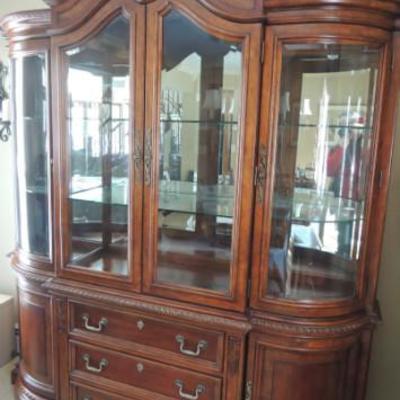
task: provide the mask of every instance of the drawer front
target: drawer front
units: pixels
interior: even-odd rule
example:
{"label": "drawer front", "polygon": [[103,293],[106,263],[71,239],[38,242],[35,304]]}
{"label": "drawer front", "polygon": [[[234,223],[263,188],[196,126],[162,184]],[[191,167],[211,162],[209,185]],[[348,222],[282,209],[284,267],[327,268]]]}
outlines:
{"label": "drawer front", "polygon": [[[122,397],[117,395],[112,395],[105,392],[99,391],[92,389],[85,388],[80,386],[74,386],[72,390],[72,393],[74,393],[73,398],[75,400],[128,400],[128,398],[125,396]],[[130,400],[134,400],[136,399],[130,398],[129,399]]]}
{"label": "drawer front", "polygon": [[166,351],[189,361],[191,365],[202,364],[218,370],[222,369],[224,334],[220,332],[215,332],[162,321],[132,314],[113,311],[80,304],[72,303],[72,332],[82,332],[95,334],[99,337],[113,338],[155,348]]}
{"label": "drawer front", "polygon": [[221,383],[220,379],[143,359],[138,357],[128,356],[112,351],[100,349],[95,347],[78,343],[71,343],[73,362],[71,374],[71,378],[85,380],[90,384],[95,379],[99,388],[103,381],[109,387],[111,381],[115,383],[117,390],[123,390],[129,387],[138,389],[142,394],[143,391],[152,392],[172,399],[203,400],[217,400],[221,398]]}

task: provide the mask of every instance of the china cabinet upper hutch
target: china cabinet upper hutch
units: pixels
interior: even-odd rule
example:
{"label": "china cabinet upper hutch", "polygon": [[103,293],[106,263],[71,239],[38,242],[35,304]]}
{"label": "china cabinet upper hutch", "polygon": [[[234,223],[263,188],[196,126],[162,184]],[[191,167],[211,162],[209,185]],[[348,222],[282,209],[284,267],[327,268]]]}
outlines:
{"label": "china cabinet upper hutch", "polygon": [[360,400],[364,399],[372,331],[380,316],[375,299],[390,168],[392,140],[396,124],[400,84],[400,2],[389,0],[47,0],[49,10],[17,13],[3,18],[1,27],[10,40],[18,238],[12,261],[18,276],[21,354],[15,388],[17,399],[40,400]]}

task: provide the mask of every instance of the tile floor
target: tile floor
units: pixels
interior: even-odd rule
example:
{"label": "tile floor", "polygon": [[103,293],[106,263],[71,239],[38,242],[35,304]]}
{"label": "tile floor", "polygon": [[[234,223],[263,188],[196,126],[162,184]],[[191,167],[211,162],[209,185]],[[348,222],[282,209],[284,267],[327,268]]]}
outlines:
{"label": "tile floor", "polygon": [[0,399],[3,400],[14,400],[14,399],[11,382],[10,377],[11,372],[15,364],[15,361],[13,361],[8,364],[0,369]]}

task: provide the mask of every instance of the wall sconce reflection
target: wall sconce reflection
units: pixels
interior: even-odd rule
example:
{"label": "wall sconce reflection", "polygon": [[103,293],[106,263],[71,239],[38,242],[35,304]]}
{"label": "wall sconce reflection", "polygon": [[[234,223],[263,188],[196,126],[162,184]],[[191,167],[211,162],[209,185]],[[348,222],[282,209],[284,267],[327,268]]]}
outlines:
{"label": "wall sconce reflection", "polygon": [[4,63],[0,61],[0,140],[4,142],[8,141],[11,135],[11,123],[8,118],[9,114],[9,96],[5,88],[6,79],[8,72],[8,68],[4,64]]}

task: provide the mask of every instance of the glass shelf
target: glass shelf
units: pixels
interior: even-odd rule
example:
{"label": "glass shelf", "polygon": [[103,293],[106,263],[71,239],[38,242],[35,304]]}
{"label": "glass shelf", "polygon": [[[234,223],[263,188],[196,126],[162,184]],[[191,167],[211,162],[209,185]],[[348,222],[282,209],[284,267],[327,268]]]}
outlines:
{"label": "glass shelf", "polygon": [[312,128],[343,129],[348,129],[348,130],[352,129],[357,130],[369,131],[373,128],[368,126],[347,125],[331,124],[327,125],[309,124],[281,124],[280,123],[279,128],[293,127],[306,128]]}
{"label": "glass shelf", "polygon": [[202,124],[209,125],[207,124],[218,125],[238,125],[238,121],[231,121],[227,120],[223,121],[201,120],[189,120],[169,119],[160,119],[161,124],[162,123],[171,123],[198,124]]}
{"label": "glass shelf", "polygon": [[[363,218],[363,202],[349,199],[334,197],[333,192],[319,192],[313,189],[296,188],[293,197],[275,196],[275,211],[278,210],[282,218],[288,218],[295,224],[303,225],[313,223],[335,223],[359,221]],[[180,181],[160,181],[159,210],[163,212],[172,212],[190,214],[198,214],[229,218],[233,218],[234,192],[234,185],[201,185],[190,182]],[[88,202],[100,204],[111,204],[115,206],[128,206],[128,178],[113,178],[112,189],[101,186],[101,177],[76,177],[73,181],[70,199],[76,201]],[[103,198],[110,198],[111,202],[105,202]]]}

